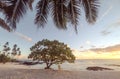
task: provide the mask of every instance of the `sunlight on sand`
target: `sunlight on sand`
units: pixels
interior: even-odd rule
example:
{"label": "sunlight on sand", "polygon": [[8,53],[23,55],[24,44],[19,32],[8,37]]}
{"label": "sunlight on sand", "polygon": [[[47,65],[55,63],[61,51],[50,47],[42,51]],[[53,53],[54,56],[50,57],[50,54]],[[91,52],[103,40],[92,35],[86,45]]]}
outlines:
{"label": "sunlight on sand", "polygon": [[0,64],[0,79],[107,79],[105,78],[110,79],[120,79],[119,75],[120,73],[119,71],[73,71],[57,70],[53,70],[47,69],[49,70],[39,69],[30,69],[28,66],[20,65],[16,63],[9,63],[5,64]]}

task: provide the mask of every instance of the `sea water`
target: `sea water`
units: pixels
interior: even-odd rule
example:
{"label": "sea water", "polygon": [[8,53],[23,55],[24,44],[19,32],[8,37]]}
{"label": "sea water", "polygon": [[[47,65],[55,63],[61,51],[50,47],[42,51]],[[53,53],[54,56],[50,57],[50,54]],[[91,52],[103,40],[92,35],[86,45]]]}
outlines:
{"label": "sea water", "polygon": [[[60,65],[61,69],[63,70],[78,71],[85,71],[87,67],[97,66],[102,67],[114,69],[116,71],[120,71],[120,59],[78,59],[73,63],[68,63],[66,62]],[[45,64],[40,64],[38,65],[30,66],[30,68],[35,69],[43,69],[45,66]],[[58,65],[52,65],[51,68],[56,69],[58,69]]]}

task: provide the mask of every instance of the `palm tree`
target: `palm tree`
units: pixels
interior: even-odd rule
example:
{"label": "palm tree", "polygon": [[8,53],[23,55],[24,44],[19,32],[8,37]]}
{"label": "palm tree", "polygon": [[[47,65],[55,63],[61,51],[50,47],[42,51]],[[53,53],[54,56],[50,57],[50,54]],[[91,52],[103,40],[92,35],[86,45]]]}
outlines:
{"label": "palm tree", "polygon": [[[71,23],[74,27],[77,33],[77,27],[79,20],[79,15],[81,15],[81,10],[82,6],[85,12],[86,19],[88,23],[94,23],[96,20],[98,14],[99,0],[38,0],[38,2],[36,6],[37,14],[36,12],[35,20],[35,24],[37,24],[39,28],[40,27],[44,27],[47,22],[48,18],[48,15],[51,15],[53,19],[54,23],[55,24],[57,28],[62,29],[67,29],[67,23]],[[1,0],[0,3],[3,3],[1,4],[0,5],[0,12],[2,12],[4,13],[5,17],[5,22],[0,23],[2,24],[2,25],[6,23],[11,26],[12,29],[15,29],[16,27],[16,23],[18,23],[21,18],[26,13],[27,9],[28,8],[32,9],[32,4],[34,0]],[[4,21],[3,19],[2,21]],[[3,28],[5,28],[4,26]],[[2,4],[2,7],[1,6]],[[2,8],[2,11],[1,10]]]}

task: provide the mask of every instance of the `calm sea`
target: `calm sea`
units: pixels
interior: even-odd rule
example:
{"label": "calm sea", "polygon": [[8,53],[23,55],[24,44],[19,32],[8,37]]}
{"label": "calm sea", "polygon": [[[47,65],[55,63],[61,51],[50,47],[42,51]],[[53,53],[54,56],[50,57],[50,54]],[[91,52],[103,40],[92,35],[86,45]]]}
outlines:
{"label": "calm sea", "polygon": [[[78,59],[80,60],[76,60],[75,63],[66,63],[68,62],[61,64],[61,69],[63,70],[78,71],[82,71],[86,70],[87,67],[92,66],[97,66],[109,68],[113,69],[117,71],[120,71],[120,59]],[[45,67],[45,64],[42,64],[33,66],[30,67],[34,69],[34,68],[37,69],[35,68],[41,69]],[[58,65],[53,65],[52,68],[54,69],[58,69]]]}

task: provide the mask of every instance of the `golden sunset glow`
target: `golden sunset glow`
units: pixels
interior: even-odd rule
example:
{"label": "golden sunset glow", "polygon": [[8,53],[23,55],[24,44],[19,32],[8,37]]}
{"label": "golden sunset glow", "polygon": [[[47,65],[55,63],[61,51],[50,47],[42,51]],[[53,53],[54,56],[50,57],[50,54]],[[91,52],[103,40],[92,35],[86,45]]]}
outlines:
{"label": "golden sunset glow", "polygon": [[74,50],[73,52],[77,59],[120,59],[120,51],[110,52],[102,52],[96,53],[98,52],[91,51],[87,50],[89,51],[85,51],[79,52],[81,51]]}

